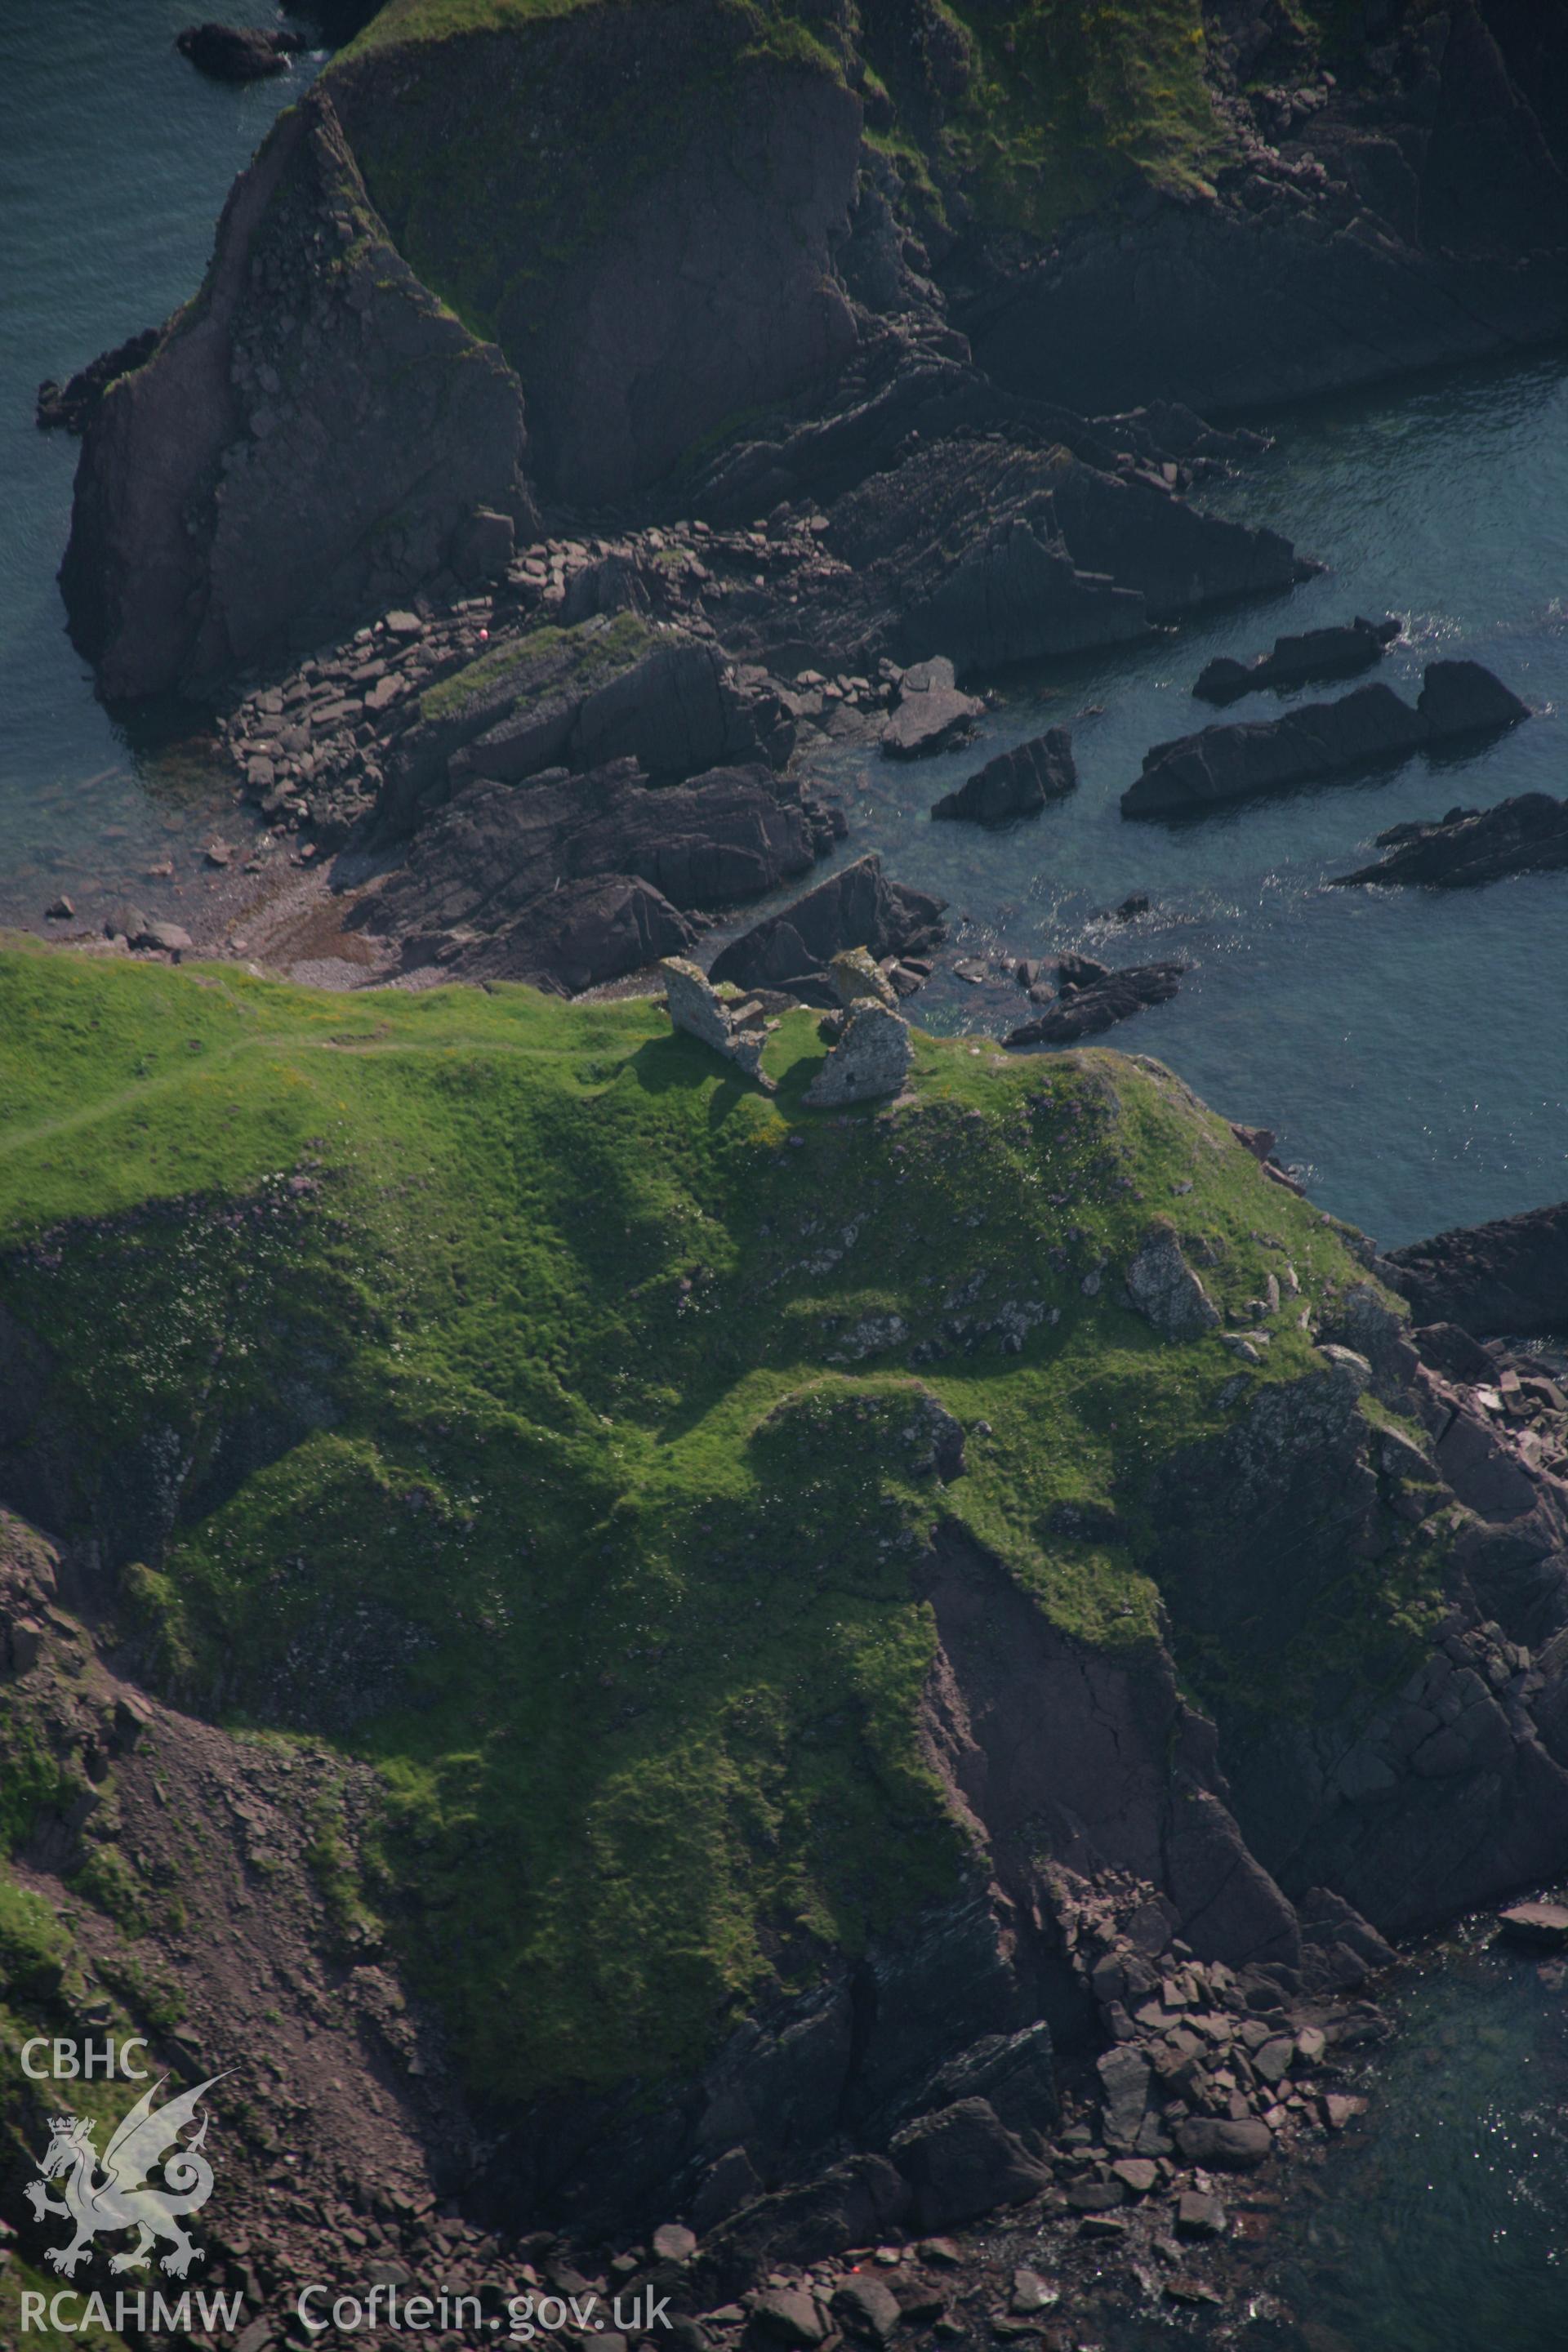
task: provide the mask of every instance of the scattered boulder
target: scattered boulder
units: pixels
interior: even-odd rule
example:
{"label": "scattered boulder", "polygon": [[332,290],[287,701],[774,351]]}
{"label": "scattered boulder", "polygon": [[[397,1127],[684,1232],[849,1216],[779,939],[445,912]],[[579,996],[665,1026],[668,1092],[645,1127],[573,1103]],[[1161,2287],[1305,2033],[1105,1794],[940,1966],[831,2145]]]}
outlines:
{"label": "scattered boulder", "polygon": [[666,982],[666,1003],[673,1027],[697,1038],[735,1064],[749,1076],[770,1087],[773,1084],[762,1073],[761,1063],[765,1036],[761,1008],[753,1004],[737,1009],[721,998],[697,965],[679,956],[663,959],[659,967]]}
{"label": "scattered boulder", "polygon": [[943,656],[935,656],[906,669],[901,679],[899,703],[885,723],[880,740],[885,756],[910,759],[936,752],[967,731],[985,709],[983,701],[957,690],[952,662]]}
{"label": "scattered boulder", "polygon": [[1482,1345],[1454,1322],[1440,1322],[1413,1326],[1408,1336],[1422,1362],[1450,1381],[1471,1385],[1492,1382],[1497,1373],[1497,1364]]}
{"label": "scattered boulder", "polygon": [[245,83],[287,71],[291,58],[307,47],[302,37],[289,30],[252,27],[236,28],[210,21],[183,29],[176,37],[174,46],[197,69],[211,78],[229,83]]}
{"label": "scattered boulder", "polygon": [[1152,2074],[1149,2059],[1131,2044],[1119,2044],[1101,2055],[1096,2063],[1103,2093],[1103,2136],[1108,2147],[1124,2151],[1131,2150],[1137,2144],[1146,2113]]}
{"label": "scattered boulder", "polygon": [[903,2319],[902,2306],[889,2286],[870,2273],[854,2272],[840,2281],[831,2297],[831,2310],[847,2335],[878,2344],[886,2343]]}
{"label": "scattered boulder", "polygon": [[1126,1285],[1132,1305],[1163,1336],[1182,1339],[1217,1327],[1222,1318],[1198,1275],[1186,1264],[1174,1226],[1163,1219],[1156,1222],[1126,1272]]}
{"label": "scattered boulder", "polygon": [[1022,2142],[1004,2126],[986,2100],[973,2096],[920,2118],[895,2136],[891,2145],[892,2158],[912,2188],[916,2225],[925,2231],[960,2225],[1000,2207],[1033,2196],[1049,2185],[1051,2174],[1029,2156]]}
{"label": "scattered boulder", "polygon": [[1237,2121],[1195,2116],[1179,2120],[1174,2131],[1181,2153],[1189,2162],[1219,2170],[1247,2170],[1261,2165],[1272,2152],[1273,2139],[1268,2126],[1258,2118]]}
{"label": "scattered boulder", "polygon": [[1028,2317],[1055,2309],[1060,2301],[1060,2290],[1030,2267],[1018,2265],[1013,2272],[1009,2306],[1010,2313],[1016,2317]]}
{"label": "scattered boulder", "polygon": [[909,1025],[875,999],[863,998],[848,1012],[840,1038],[806,1091],[805,1101],[817,1108],[899,1095],[908,1075],[910,1055]]}
{"label": "scattered boulder", "polygon": [[131,938],[132,947],[179,956],[193,950],[195,942],[188,930],[171,921],[156,919],[145,922]]}
{"label": "scattered boulder", "polygon": [[46,919],[56,921],[72,920],[76,913],[75,905],[68,896],[61,895],[52,901],[45,910]]}
{"label": "scattered boulder", "polygon": [[844,950],[832,958],[829,969],[833,986],[841,1004],[847,1010],[865,1001],[877,1002],[890,1011],[896,1011],[899,1000],[897,991],[864,947]]}
{"label": "scattered boulder", "polygon": [[775,2344],[808,2347],[819,2347],[829,2331],[816,2303],[807,2288],[783,2286],[763,2291],[753,2298],[751,2310],[751,2328],[754,2339]]}
{"label": "scattered boulder", "polygon": [[1104,981],[1069,991],[1060,1001],[1044,1010],[1039,1016],[1008,1034],[1003,1042],[1010,1048],[1040,1044],[1068,1044],[1101,1032],[1147,1007],[1169,1001],[1177,994],[1184,966],[1176,962],[1163,962],[1114,971]]}
{"label": "scattered boulder", "polygon": [[1338,887],[1420,885],[1444,889],[1475,887],[1519,873],[1552,871],[1568,866],[1568,803],[1542,792],[1514,796],[1484,812],[1456,810],[1435,824],[1403,824],[1376,835],[1376,845],[1389,852],[1382,860],[1334,879]]}
{"label": "scattered boulder", "polygon": [[1078,780],[1068,731],[1054,728],[1043,735],[999,755],[969,778],[961,788],[939,800],[930,812],[933,820],[956,820],[994,825],[1039,812],[1049,800],[1063,796],[1076,787]]}
{"label": "scattered boulder", "polygon": [[777,915],[769,917],[724,948],[710,967],[710,978],[749,988],[766,987],[785,990],[811,1003],[830,1006],[838,1002],[827,972],[833,956],[849,947],[863,946],[874,961],[929,952],[945,935],[942,902],[887,879],[874,852],[850,863]]}
{"label": "scattered boulder", "polygon": [[679,2263],[687,2263],[696,2252],[698,2241],[694,2232],[683,2224],[667,2222],[655,2227],[650,2242],[653,2253],[658,2261]]}
{"label": "scattered boulder", "polygon": [[1568,1906],[1545,1901],[1521,1903],[1500,1913],[1499,1927],[1504,1939],[1538,1950],[1559,1951],[1568,1947]]}
{"label": "scattered boulder", "polygon": [[1224,2235],[1226,2228],[1226,2216],[1221,2201],[1212,2195],[1194,2189],[1183,2191],[1179,2197],[1176,2214],[1176,2228],[1181,2234],[1199,2238],[1216,2238]]}
{"label": "scattered boulder", "polygon": [[1479,664],[1458,661],[1430,664],[1415,709],[1385,685],[1364,686],[1336,702],[1309,705],[1273,720],[1215,727],[1151,748],[1139,778],[1121,796],[1122,815],[1136,818],[1194,814],[1253,795],[1273,793],[1403,761],[1413,753],[1507,728],[1529,716],[1528,708]]}
{"label": "scattered boulder", "polygon": [[1358,615],[1353,622],[1278,637],[1271,652],[1247,665],[1225,656],[1209,662],[1193,688],[1194,696],[1223,706],[1266,687],[1282,691],[1307,682],[1348,677],[1374,667],[1401,632],[1401,623],[1392,618],[1376,624]]}

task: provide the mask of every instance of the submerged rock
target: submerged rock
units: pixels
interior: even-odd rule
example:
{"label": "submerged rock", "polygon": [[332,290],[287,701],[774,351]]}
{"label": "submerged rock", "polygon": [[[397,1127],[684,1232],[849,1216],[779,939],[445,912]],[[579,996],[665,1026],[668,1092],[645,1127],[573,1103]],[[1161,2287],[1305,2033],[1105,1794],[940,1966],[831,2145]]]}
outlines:
{"label": "submerged rock", "polygon": [[1485,812],[1457,810],[1436,824],[1403,824],[1376,835],[1376,844],[1389,853],[1381,860],[1333,879],[1336,885],[1425,886],[1444,889],[1476,887],[1519,873],[1551,871],[1568,866],[1568,801],[1559,801],[1542,792],[1514,796]]}
{"label": "submerged rock", "polygon": [[1000,754],[933,805],[930,815],[936,820],[957,820],[993,825],[1037,813],[1049,800],[1066,795],[1076,787],[1078,780],[1068,730],[1054,728],[1043,735]]}
{"label": "submerged rock", "polygon": [[1311,705],[1271,720],[1207,728],[1194,734],[1154,746],[1145,756],[1142,775],[1121,798],[1123,816],[1136,818],[1193,814],[1253,795],[1277,793],[1402,761],[1415,751],[1510,728],[1530,715],[1527,707],[1480,665],[1466,660],[1430,664],[1415,709],[1385,685],[1365,686],[1336,702]]}
{"label": "submerged rock", "polygon": [[1216,657],[1206,666],[1193,688],[1194,697],[1226,705],[1250,692],[1271,687],[1282,691],[1303,683],[1351,676],[1375,666],[1400,634],[1401,624],[1391,618],[1376,624],[1359,616],[1351,623],[1278,637],[1271,652],[1247,665],[1228,656]]}

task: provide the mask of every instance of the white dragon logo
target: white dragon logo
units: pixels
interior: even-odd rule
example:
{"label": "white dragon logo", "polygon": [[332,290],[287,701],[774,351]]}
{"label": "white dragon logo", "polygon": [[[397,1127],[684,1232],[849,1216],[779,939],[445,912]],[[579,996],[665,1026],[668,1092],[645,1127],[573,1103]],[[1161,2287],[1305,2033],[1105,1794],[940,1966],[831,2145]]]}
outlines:
{"label": "white dragon logo", "polygon": [[[117,2126],[100,2163],[93,2143],[94,2122],[69,2115],[51,2118],[51,2140],[39,2166],[41,2179],[29,2183],[25,2192],[38,2221],[52,2213],[72,2221],[77,2233],[69,2244],[46,2251],[52,2268],[69,2276],[90,2253],[98,2232],[137,2229],[137,2245],[110,2259],[112,2273],[146,2266],[155,2238],[173,2242],[161,2265],[164,2272],[184,2278],[192,2261],[205,2259],[182,2227],[180,2218],[203,2207],[215,2186],[212,2167],[201,2151],[211,2117],[204,2116],[194,2139],[180,2145],[178,2135],[194,2121],[199,2101],[224,2075],[215,2076],[153,2110],[153,2100],[168,2078],[165,2074],[150,2089]],[[50,2197],[43,2183],[64,2176],[64,2200]],[[163,2186],[149,2186],[145,2176],[163,2160]]]}

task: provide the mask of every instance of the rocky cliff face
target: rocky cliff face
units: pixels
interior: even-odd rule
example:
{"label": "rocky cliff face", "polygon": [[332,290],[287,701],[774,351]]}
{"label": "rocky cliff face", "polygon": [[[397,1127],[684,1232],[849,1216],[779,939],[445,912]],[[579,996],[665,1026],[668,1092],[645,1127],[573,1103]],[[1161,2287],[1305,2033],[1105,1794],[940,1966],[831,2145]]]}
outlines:
{"label": "rocky cliff face", "polygon": [[675,6],[581,9],[534,24],[448,39],[400,38],[395,18],[383,39],[353,51],[331,76],[334,96],[372,194],[413,266],[500,344],[525,387],[535,476],[546,495],[576,502],[615,500],[660,480],[680,456],[738,415],[825,383],[858,339],[851,305],[832,268],[856,189],[861,110],[826,49],[770,37],[742,11],[706,0],[677,0]]}
{"label": "rocky cliff face", "polygon": [[[1258,16],[1238,37],[1217,31],[1214,48],[1243,79],[1221,101],[1229,134],[1215,152],[1213,184],[1173,196],[1144,192],[1117,215],[1071,224],[1050,251],[1009,263],[981,245],[977,263],[953,261],[953,310],[981,364],[999,380],[1093,410],[1120,408],[1163,394],[1212,412],[1280,400],[1553,338],[1568,315],[1568,183],[1531,100],[1550,117],[1560,105],[1552,58],[1499,19],[1527,89],[1514,79],[1484,10],[1460,0],[1449,9],[1379,11],[1380,23],[1333,53],[1338,73],[1325,79],[1299,42]],[[968,294],[959,290],[963,268],[974,268]]]}
{"label": "rocky cliff face", "polygon": [[[1004,427],[1083,446],[1085,413],[1174,400],[1215,412],[1543,340],[1568,320],[1561,47],[1505,6],[1386,7],[1330,45],[1289,11],[1170,10],[1138,35],[1153,47],[1134,74],[1123,19],[1100,12],[1015,37],[935,6],[763,19],[727,0],[535,13],[504,5],[458,28],[427,0],[395,0],[277,130],[228,205],[209,283],[142,365],[112,384],[86,440],[64,583],[77,635],[115,695],[193,684],[322,635],[466,562],[475,509],[522,521],[530,492],[574,507],[638,502],[750,520],[789,498],[833,499],[900,465],[909,560],[924,515],[907,436]],[[1080,545],[1095,519],[1061,495],[1057,538],[1016,521],[929,584],[921,653],[977,603],[1047,609],[1048,629],[1012,629],[1010,659],[1112,638],[1138,620],[1083,576],[1102,569],[1142,592],[1151,614],[1180,608],[1183,548],[1146,583]],[[1199,448],[1204,428],[1189,416],[1168,456]]]}
{"label": "rocky cliff face", "polygon": [[522,472],[526,446],[520,386],[497,349],[476,340],[408,269],[370,204],[328,95],[318,89],[281,120],[226,205],[202,292],[169,323],[149,360],[110,387],[85,432],[62,583],[74,635],[111,698],[200,688],[240,666],[279,657],[405,592],[450,562],[478,507],[526,521],[533,512]]}
{"label": "rocky cliff face", "polygon": [[[0,1160],[0,1491],[49,1529],[121,1665],[190,1724],[229,1714],[388,1761],[375,1812],[337,1874],[445,2021],[493,2149],[482,2193],[510,2223],[569,2212],[595,2230],[641,2223],[673,2199],[732,2225],[720,2265],[763,2256],[827,2198],[841,2248],[897,2214],[958,2214],[1032,2189],[1062,2092],[1089,2069],[1112,2144],[1131,2158],[1261,2161],[1305,2126],[1257,2070],[1212,2080],[1198,2039],[1169,2043],[1157,1960],[1210,2015],[1269,2017],[1356,1989],[1392,1934],[1412,1931],[1568,1861],[1568,1494],[1536,1428],[1509,1420],[1453,1345],[1427,1359],[1353,1237],[1312,1213],[1160,1066],[1100,1053],[987,1061],[918,1034],[899,1105],[818,1114],[816,1016],[786,1008],[759,1037],[765,1092],[641,1000],[571,1008],[506,987],[333,1001],[169,971],[26,954],[1,961],[14,1145]],[[26,1815],[40,1856],[80,1833],[45,1790]],[[77,1104],[70,1168],[58,1164],[41,1071]],[[153,1900],[105,1816],[98,1875]],[[645,786],[599,776],[602,816]]]}

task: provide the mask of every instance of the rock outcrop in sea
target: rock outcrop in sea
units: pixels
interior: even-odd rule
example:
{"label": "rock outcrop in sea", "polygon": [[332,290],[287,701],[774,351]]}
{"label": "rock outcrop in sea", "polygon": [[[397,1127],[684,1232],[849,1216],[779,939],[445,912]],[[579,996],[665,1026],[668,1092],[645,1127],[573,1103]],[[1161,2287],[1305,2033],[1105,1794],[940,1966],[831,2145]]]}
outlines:
{"label": "rock outcrop in sea", "polygon": [[1354,675],[1375,666],[1400,634],[1401,623],[1391,618],[1376,624],[1359,616],[1351,623],[1278,637],[1271,651],[1247,664],[1222,656],[1207,664],[1193,688],[1194,696],[1223,706],[1266,687],[1283,692],[1303,684]]}
{"label": "rock outcrop in sea", "polygon": [[1429,664],[1415,709],[1384,685],[1363,687],[1335,702],[1303,706],[1274,720],[1215,726],[1149,750],[1139,779],[1121,795],[1121,814],[1130,819],[1194,814],[1231,802],[1345,777],[1401,761],[1421,750],[1446,747],[1501,731],[1530,716],[1528,707],[1480,665],[1468,660]]}
{"label": "rock outcrop in sea", "polygon": [[1568,803],[1542,792],[1515,796],[1485,812],[1455,808],[1435,824],[1403,823],[1375,836],[1375,845],[1388,852],[1384,858],[1333,879],[1338,885],[1421,886],[1447,889],[1479,887],[1517,874],[1559,870],[1568,863]]}
{"label": "rock outcrop in sea", "polygon": [[1075,790],[1078,781],[1069,732],[1055,728],[994,758],[952,792],[937,801],[931,810],[931,818],[994,825],[1036,814],[1048,803]]}

